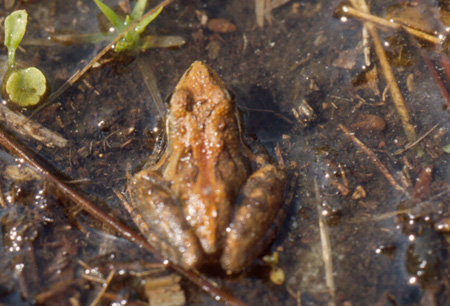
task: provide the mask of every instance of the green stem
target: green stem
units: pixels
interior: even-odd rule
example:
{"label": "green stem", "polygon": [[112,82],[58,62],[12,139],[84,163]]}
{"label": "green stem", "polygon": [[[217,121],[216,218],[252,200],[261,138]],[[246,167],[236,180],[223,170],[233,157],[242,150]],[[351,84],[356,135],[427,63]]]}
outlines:
{"label": "green stem", "polygon": [[8,63],[9,69],[13,68],[15,65],[15,55],[16,49],[14,48],[8,48]]}

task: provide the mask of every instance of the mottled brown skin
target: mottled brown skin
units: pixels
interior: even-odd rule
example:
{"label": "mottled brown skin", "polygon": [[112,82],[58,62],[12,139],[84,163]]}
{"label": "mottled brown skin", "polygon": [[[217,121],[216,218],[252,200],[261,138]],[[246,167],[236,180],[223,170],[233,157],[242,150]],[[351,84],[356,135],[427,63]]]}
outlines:
{"label": "mottled brown skin", "polygon": [[[242,140],[241,130],[235,104],[223,82],[215,72],[202,62],[194,62],[180,80],[171,99],[167,122],[168,146],[162,159],[156,165],[138,172],[132,179],[130,186],[132,202],[141,220],[136,222],[149,240],[159,248],[163,255],[187,268],[199,267],[208,259],[219,259],[223,269],[230,273],[238,272],[249,265],[272,235],[266,235],[282,206],[286,181],[285,171],[277,165],[269,163],[266,156],[252,153]],[[257,170],[252,174],[252,167],[256,166]],[[159,239],[155,239],[152,230]]]}

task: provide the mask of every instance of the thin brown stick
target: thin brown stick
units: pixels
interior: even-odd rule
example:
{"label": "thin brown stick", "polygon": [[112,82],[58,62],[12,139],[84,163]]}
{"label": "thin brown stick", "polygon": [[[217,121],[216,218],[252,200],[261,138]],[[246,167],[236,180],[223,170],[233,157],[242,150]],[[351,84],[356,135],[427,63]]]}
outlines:
{"label": "thin brown stick", "polygon": [[30,137],[40,142],[44,145],[48,147],[64,147],[67,145],[68,141],[59,134],[48,129],[36,122],[30,120],[22,114],[9,109],[6,105],[0,104],[0,119],[5,126],[10,129],[17,133],[22,135],[26,137]]}
{"label": "thin brown stick", "polygon": [[45,290],[38,293],[34,296],[34,299],[38,305],[45,305],[47,301],[52,299],[54,296],[62,294],[67,291],[69,287],[76,286],[82,286],[86,284],[87,282],[86,280],[80,278],[76,279],[63,280],[56,283],[53,283],[50,287]]}
{"label": "thin brown stick", "polygon": [[9,136],[0,128],[0,144],[12,153],[20,158],[27,164],[46,179],[50,183],[54,185],[65,197],[71,200],[78,205],[94,218],[109,226],[126,239],[139,245],[151,253],[160,261],[166,263],[169,267],[195,284],[208,293],[213,297],[231,305],[246,305],[245,303],[237,299],[216,286],[203,275],[193,271],[189,271],[179,266],[164,259],[157,251],[147,240],[127,226],[109,215],[97,206],[73,189],[67,184],[62,181],[55,175],[51,173],[35,159],[13,139]]}
{"label": "thin brown stick", "polygon": [[255,0],[255,8],[256,22],[258,26],[262,28],[264,25],[264,16],[265,4],[265,0]]}
{"label": "thin brown stick", "polygon": [[399,23],[394,21],[389,21],[385,19],[369,13],[358,10],[350,6],[344,6],[342,9],[345,14],[358,18],[362,21],[369,22],[382,26],[398,30],[402,29],[414,36],[420,39],[425,40],[434,44],[439,44],[443,43],[444,39],[439,37],[434,36],[427,33],[410,27]]}
{"label": "thin brown stick", "polygon": [[406,193],[405,189],[397,183],[393,176],[389,173],[388,169],[384,166],[372,150],[371,150],[343,125],[339,123],[339,127],[345,134],[347,136],[359,147],[369,156],[370,160],[379,170],[385,177],[392,186],[397,190]]}
{"label": "thin brown stick", "polygon": [[6,209],[7,207],[7,205],[2,191],[1,190],[0,188],[0,208]]}
{"label": "thin brown stick", "polygon": [[402,154],[406,151],[410,149],[418,144],[430,134],[439,126],[441,122],[439,122],[436,124],[428,131],[423,135],[419,137],[416,141],[412,143],[408,143],[404,148],[393,153],[394,155],[398,155]]}
{"label": "thin brown stick", "polygon": [[[417,139],[416,133],[414,127],[411,123],[411,119],[407,109],[406,104],[399,88],[394,74],[384,49],[381,43],[377,30],[371,22],[364,22],[372,38],[374,45],[375,51],[378,57],[382,70],[384,76],[389,88],[395,106],[402,122],[403,128],[405,132],[407,138],[409,142],[413,142]],[[357,0],[350,1],[355,5],[359,5],[362,10],[368,10],[367,4],[362,0],[363,4],[362,6]],[[369,13],[368,11],[364,13]]]}
{"label": "thin brown stick", "polygon": [[99,303],[107,289],[113,278],[115,274],[115,270],[112,270],[109,274],[102,287],[98,294],[94,300],[90,305],[91,306],[95,306]]}
{"label": "thin brown stick", "polygon": [[[440,90],[442,97],[443,97],[446,104],[447,110],[450,110],[450,94],[448,90],[440,76],[434,64],[428,55],[424,50],[419,50],[422,52],[420,52],[429,70]],[[445,67],[448,65],[448,59],[446,55],[440,55],[441,59],[442,66],[444,67],[444,71],[445,71],[449,68]],[[447,77],[448,79],[448,74]]]}

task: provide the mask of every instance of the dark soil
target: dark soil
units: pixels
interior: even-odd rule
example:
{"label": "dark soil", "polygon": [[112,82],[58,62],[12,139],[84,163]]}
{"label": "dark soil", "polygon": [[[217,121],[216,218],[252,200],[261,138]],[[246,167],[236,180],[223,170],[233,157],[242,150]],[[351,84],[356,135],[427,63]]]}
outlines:
{"label": "dark soil", "polygon": [[[356,20],[342,22],[332,16],[340,1],[290,1],[272,11],[272,23],[257,27],[253,1],[174,1],[151,25],[146,34],[182,36],[187,43],[179,48],[162,48],[120,55],[110,51],[100,67],[92,69],[51,104],[33,115],[33,119],[69,140],[69,147],[56,149],[26,138],[19,139],[64,180],[71,181],[78,190],[114,216],[134,228],[133,222],[114,192],[125,192],[128,175],[141,166],[158,146],[164,123],[143,80],[147,69],[155,75],[162,98],[168,97],[181,76],[194,60],[203,60],[218,72],[234,94],[245,118],[246,133],[259,139],[273,155],[278,144],[291,178],[292,201],[287,218],[276,239],[266,253],[279,252],[279,267],[285,271],[286,281],[283,285],[274,285],[269,278],[270,267],[259,259],[245,273],[232,277],[209,271],[202,271],[238,298],[252,305],[328,305],[334,299],[336,305],[448,305],[450,301],[448,235],[439,225],[449,223],[450,176],[449,157],[450,131],[449,116],[441,91],[423,58],[424,52],[441,71],[438,51],[417,44],[404,33],[380,32],[382,40],[392,42],[387,49],[417,135],[421,136],[440,123],[417,147],[398,153],[408,142],[398,115],[373,51],[373,65],[378,67],[377,81],[366,82],[362,46],[362,24]],[[112,270],[121,271],[113,280],[101,303],[106,305],[126,300],[137,305],[144,302],[140,272],[150,269],[145,264],[156,262],[151,255],[91,218],[38,176],[18,178],[6,174],[7,167],[20,165],[7,151],[0,151],[0,180],[2,193],[0,255],[0,303],[11,305],[43,304],[48,305],[86,305],[92,303],[102,285],[84,277],[83,273],[105,279]],[[26,9],[30,16],[26,38],[44,38],[53,33],[94,33],[106,27],[93,1],[16,1],[13,9]],[[28,45],[24,44],[16,59],[43,69],[54,91],[106,45]],[[401,192],[391,184],[363,150],[340,128],[341,123],[373,152],[405,191]],[[333,292],[327,284],[318,214],[327,226],[331,248]],[[189,305],[222,304],[184,279],[182,283]],[[230,33],[214,32],[200,23],[200,13],[210,18],[225,18],[237,27]],[[424,16],[440,31],[442,26],[435,1],[422,1]],[[307,124],[301,124],[293,113],[304,101],[309,104],[315,114]],[[377,1],[371,12],[382,17],[405,1]],[[401,49],[407,50],[408,63],[395,61]],[[10,13],[0,3],[1,18]],[[31,115],[34,110],[23,110],[23,114]],[[49,290],[61,290],[48,297]],[[0,54],[8,53],[2,44]],[[115,1],[104,1],[113,7]]]}

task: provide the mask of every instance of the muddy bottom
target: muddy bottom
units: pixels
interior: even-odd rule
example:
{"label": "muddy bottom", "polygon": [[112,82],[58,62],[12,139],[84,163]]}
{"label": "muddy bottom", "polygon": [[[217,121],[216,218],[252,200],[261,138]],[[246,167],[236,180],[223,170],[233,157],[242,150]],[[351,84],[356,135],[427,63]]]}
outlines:
{"label": "muddy bottom", "polygon": [[[276,159],[281,157],[289,175],[289,186],[286,198],[291,199],[288,214],[274,241],[248,270],[230,277],[216,267],[207,266],[200,271],[237,299],[252,305],[446,305],[450,302],[448,235],[450,220],[448,204],[450,197],[450,145],[448,60],[446,47],[436,33],[445,33],[450,8],[431,0],[409,5],[403,1],[378,1],[370,7],[371,14],[413,28],[436,38],[434,43],[413,35],[407,28],[395,29],[379,26],[374,27],[407,110],[406,116],[398,107],[398,96],[382,62],[369,25],[363,30],[363,20],[342,13],[333,17],[340,1],[273,1],[258,25],[254,1],[173,1],[150,25],[143,35],[176,36],[186,42],[181,46],[140,50],[118,54],[112,50],[75,83],[40,110],[27,109],[18,111],[67,140],[67,145],[58,147],[22,134],[19,127],[12,128],[2,118],[2,129],[8,130],[49,170],[115,218],[136,229],[118,194],[125,194],[128,178],[163,149],[165,103],[184,71],[196,60],[202,60],[217,71],[235,97],[244,119],[246,135],[260,141]],[[87,305],[95,302],[102,305],[145,305],[168,291],[179,304],[198,305],[223,305],[223,298],[212,296],[186,278],[181,278],[138,245],[128,241],[107,225],[93,218],[46,180],[6,150],[0,150],[1,187],[0,302],[9,305]],[[39,67],[47,77],[53,93],[72,75],[86,65],[109,42],[61,44],[46,38],[63,34],[73,38],[80,34],[105,32],[110,26],[93,1],[16,1],[0,3],[1,20],[15,9],[27,9],[29,16],[27,33],[15,59],[22,65]],[[104,1],[122,15],[135,6],[135,1]],[[284,271],[284,281],[276,284],[270,273],[277,269]],[[261,258],[276,253],[279,259],[270,261]],[[6,62],[7,48],[1,46],[2,61]]]}

